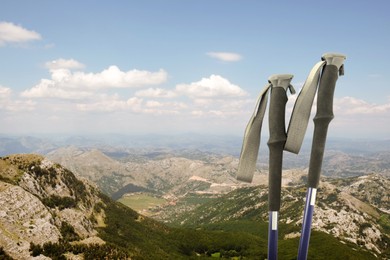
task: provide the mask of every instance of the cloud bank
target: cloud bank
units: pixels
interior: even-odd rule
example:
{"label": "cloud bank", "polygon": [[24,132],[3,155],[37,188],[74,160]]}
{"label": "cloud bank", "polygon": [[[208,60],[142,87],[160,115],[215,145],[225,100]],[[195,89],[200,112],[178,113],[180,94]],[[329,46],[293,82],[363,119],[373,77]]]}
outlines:
{"label": "cloud bank", "polygon": [[149,85],[159,85],[167,80],[167,73],[161,69],[156,72],[135,69],[127,71],[123,71],[114,65],[110,66],[106,69],[100,72],[94,73],[88,73],[78,70],[85,67],[85,65],[73,59],[68,60],[62,59],[46,62],[45,67],[48,68],[51,75],[51,79],[41,79],[39,83],[31,88],[22,92],[21,95],[28,98],[48,98],[71,99],[81,99],[93,96],[96,91],[104,89],[137,88]]}
{"label": "cloud bank", "polygon": [[[74,59],[58,59],[45,63],[45,68],[50,72],[50,78],[40,80],[38,84],[18,93],[14,93],[10,87],[0,86],[0,114],[5,122],[4,126],[17,128],[22,122],[32,122],[28,129],[33,129],[37,124],[41,127],[40,131],[56,128],[61,129],[78,129],[82,126],[85,131],[133,131],[137,129],[160,131],[164,127],[168,132],[177,131],[207,131],[242,134],[255,106],[256,97],[248,93],[240,86],[220,75],[215,74],[190,82],[171,85],[166,70],[150,71],[134,69],[125,71],[114,65],[97,72],[85,72],[86,65]],[[382,136],[387,136],[390,131],[390,98],[384,104],[377,104],[353,97],[334,98],[334,110],[335,118],[330,129],[331,133],[340,133],[350,136],[356,135],[363,136],[373,132],[380,132]],[[287,118],[291,112],[297,95],[289,96],[287,107]],[[315,103],[312,112],[312,118],[316,112]],[[267,128],[267,118],[263,127]],[[310,136],[309,129],[306,136]]]}

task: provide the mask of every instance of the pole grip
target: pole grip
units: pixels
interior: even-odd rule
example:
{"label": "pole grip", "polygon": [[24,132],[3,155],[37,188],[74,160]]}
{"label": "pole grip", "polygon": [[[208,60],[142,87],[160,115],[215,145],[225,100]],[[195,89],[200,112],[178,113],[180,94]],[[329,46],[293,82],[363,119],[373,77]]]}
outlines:
{"label": "pole grip", "polygon": [[279,211],[280,207],[281,189],[282,168],[283,152],[284,147],[287,137],[285,127],[285,108],[287,101],[287,96],[286,91],[290,84],[293,75],[282,75],[276,75],[270,78],[269,80],[272,85],[269,112],[269,139],[267,144],[269,148],[269,193],[268,197],[269,207],[269,211]]}
{"label": "pole grip", "polygon": [[317,98],[317,109],[316,114],[313,120],[315,125],[313,138],[308,177],[308,186],[312,188],[317,188],[319,183],[323,159],[327,134],[329,124],[334,117],[333,110],[333,101],[336,82],[338,78],[339,69],[338,65],[326,64],[323,70],[319,86]]}

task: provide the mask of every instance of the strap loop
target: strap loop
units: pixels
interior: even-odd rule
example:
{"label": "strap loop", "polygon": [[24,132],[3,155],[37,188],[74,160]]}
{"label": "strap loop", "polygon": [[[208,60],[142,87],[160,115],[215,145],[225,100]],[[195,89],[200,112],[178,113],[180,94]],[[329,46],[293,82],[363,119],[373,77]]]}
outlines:
{"label": "strap loop", "polygon": [[320,77],[320,73],[322,69],[326,63],[326,61],[320,61],[314,66],[310,72],[308,77],[295,103],[294,107],[289,124],[287,134],[287,138],[284,150],[297,154],[298,154],[300,149],[303,142],[304,136],[307,128],[312,106]]}
{"label": "strap loop", "polygon": [[256,163],[258,155],[260,143],[261,131],[262,124],[265,112],[267,106],[268,98],[269,91],[272,85],[268,83],[261,92],[257,100],[257,103],[253,114],[249,121],[245,131],[238,169],[237,178],[238,180],[246,182],[252,182],[253,176],[256,169]]}
{"label": "strap loop", "polygon": [[293,85],[290,84],[288,88],[289,88],[290,93],[293,95],[296,93],[295,88],[294,89]]}

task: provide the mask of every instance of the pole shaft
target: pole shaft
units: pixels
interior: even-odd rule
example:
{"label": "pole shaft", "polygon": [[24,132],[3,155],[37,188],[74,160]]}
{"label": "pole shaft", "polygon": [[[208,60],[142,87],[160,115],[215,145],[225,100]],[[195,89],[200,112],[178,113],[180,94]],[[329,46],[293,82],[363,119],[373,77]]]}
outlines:
{"label": "pole shaft", "polygon": [[312,215],[313,217],[314,208],[316,193],[316,189],[314,188],[309,188],[306,195],[306,200],[305,204],[303,221],[302,226],[301,235],[298,253],[298,260],[306,260],[307,258],[309,243],[311,233]]}
{"label": "pole shaft", "polygon": [[268,260],[277,260],[278,244],[278,228],[277,230],[278,222],[278,212],[276,211],[270,211],[269,214],[269,223],[270,223],[268,231],[268,256]]}

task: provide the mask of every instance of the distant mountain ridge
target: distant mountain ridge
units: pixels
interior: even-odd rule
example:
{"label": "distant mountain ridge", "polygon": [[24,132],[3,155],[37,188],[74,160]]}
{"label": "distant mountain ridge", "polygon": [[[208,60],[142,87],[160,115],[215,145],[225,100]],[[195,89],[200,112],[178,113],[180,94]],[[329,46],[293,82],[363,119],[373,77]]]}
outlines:
{"label": "distant mountain ridge", "polygon": [[[150,134],[140,135],[125,135],[113,134],[91,135],[62,135],[34,136],[0,135],[0,156],[15,153],[47,153],[61,147],[72,146],[91,149],[94,148],[108,151],[113,148],[113,152],[124,153],[135,153],[135,151],[155,150],[161,148],[167,149],[171,151],[200,151],[204,153],[208,153],[239,156],[242,144],[243,136],[225,136],[198,134],[189,134],[165,135]],[[378,140],[376,139],[362,139],[340,138],[329,137],[327,141],[326,149],[337,151],[353,155],[360,155],[372,153],[390,151],[390,138]],[[311,142],[310,138],[306,138],[303,143],[301,153],[308,153],[311,148]],[[268,151],[266,141],[262,141],[259,153],[264,154]],[[261,140],[267,140],[268,137],[263,136]]]}
{"label": "distant mountain ridge", "polygon": [[[216,184],[228,184],[234,187],[241,184],[235,180],[238,163],[238,157],[206,153],[199,151],[193,153],[157,149],[153,152],[146,150],[121,154],[120,158],[111,157],[104,150],[84,148],[69,146],[54,150],[47,154],[48,158],[65,166],[74,172],[93,181],[107,194],[111,195],[129,184],[144,188],[160,194],[172,192],[180,185],[185,185],[193,175],[207,179]],[[380,173],[385,176],[390,176],[390,152],[379,152],[366,155],[351,155],[339,151],[327,150],[324,159],[323,176],[340,177],[362,176],[371,173]],[[303,171],[308,168],[309,154],[295,155],[286,153],[285,160],[285,170],[294,168]],[[267,173],[268,169],[267,163],[262,156],[258,163],[259,172]]]}

